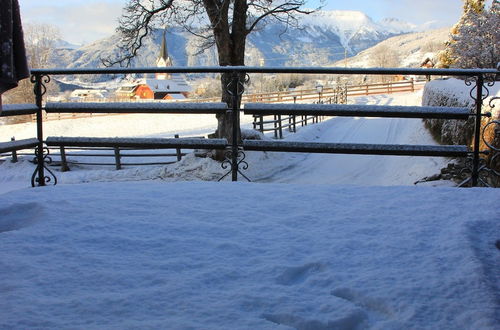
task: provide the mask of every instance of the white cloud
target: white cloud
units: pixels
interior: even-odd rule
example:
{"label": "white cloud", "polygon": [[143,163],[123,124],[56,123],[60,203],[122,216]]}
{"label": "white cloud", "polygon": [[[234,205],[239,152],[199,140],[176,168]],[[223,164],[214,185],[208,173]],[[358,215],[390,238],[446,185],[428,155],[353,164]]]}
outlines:
{"label": "white cloud", "polygon": [[416,23],[423,23],[431,21],[436,21],[440,23],[444,26],[449,26],[457,22],[461,14],[462,6],[462,0],[421,0],[417,1],[413,0],[382,0],[383,4],[379,4],[387,7],[387,16],[400,18],[400,19]]}

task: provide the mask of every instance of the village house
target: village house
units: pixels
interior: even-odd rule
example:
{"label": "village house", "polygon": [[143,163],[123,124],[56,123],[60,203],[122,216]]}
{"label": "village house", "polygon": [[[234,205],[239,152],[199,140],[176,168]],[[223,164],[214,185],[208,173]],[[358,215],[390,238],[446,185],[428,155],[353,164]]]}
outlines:
{"label": "village house", "polygon": [[433,68],[435,67],[435,63],[433,59],[429,57],[427,57],[421,62],[420,67],[421,68]]}
{"label": "village house", "polygon": [[75,90],[71,92],[69,96],[71,100],[81,100],[96,99],[100,99],[104,98],[108,96],[108,91],[104,89],[75,89]]}

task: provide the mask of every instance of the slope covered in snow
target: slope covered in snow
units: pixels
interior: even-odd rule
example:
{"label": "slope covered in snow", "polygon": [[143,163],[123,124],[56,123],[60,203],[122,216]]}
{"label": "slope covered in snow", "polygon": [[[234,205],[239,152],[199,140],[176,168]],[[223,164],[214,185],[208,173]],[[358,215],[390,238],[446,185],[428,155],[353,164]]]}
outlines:
{"label": "slope covered in snow", "polygon": [[320,30],[331,30],[336,32],[340,39],[342,46],[348,50],[349,54],[357,54],[361,49],[357,45],[364,41],[376,40],[381,41],[392,35],[401,34],[415,31],[419,28],[413,24],[394,19],[385,19],[378,23],[374,22],[371,18],[362,12],[359,11],[337,10],[331,11],[319,11],[310,15],[304,16],[300,21],[305,27]]}
{"label": "slope covered in snow", "polygon": [[440,29],[406,34],[392,37],[382,41],[376,45],[360,52],[356,55],[347,59],[347,61],[342,60],[333,64],[333,66],[343,66],[347,63],[347,67],[374,67],[381,66],[378,62],[381,52],[386,53],[385,57],[393,60],[385,66],[400,67],[419,67],[423,60],[428,57],[434,60],[438,52],[444,49],[444,44],[449,38],[449,28],[442,28]]}

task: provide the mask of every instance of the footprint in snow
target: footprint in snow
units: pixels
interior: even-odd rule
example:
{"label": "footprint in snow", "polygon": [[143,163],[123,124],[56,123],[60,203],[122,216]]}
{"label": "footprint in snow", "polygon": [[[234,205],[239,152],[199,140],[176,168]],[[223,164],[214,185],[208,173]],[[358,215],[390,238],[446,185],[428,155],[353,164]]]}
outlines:
{"label": "footprint in snow", "polygon": [[394,314],[392,310],[385,302],[380,299],[375,298],[364,295],[358,291],[347,288],[338,288],[333,290],[332,290],[331,294],[334,296],[344,300],[346,300],[368,311],[374,312],[382,315],[388,318],[392,318]]}
{"label": "footprint in snow", "polygon": [[44,209],[44,208],[41,204],[34,202],[27,203],[14,203],[8,206],[0,208],[0,233],[21,229],[32,225],[36,223]]}
{"label": "footprint in snow", "polygon": [[368,319],[367,315],[361,310],[357,309],[348,315],[334,320],[327,321],[323,321],[311,319],[306,319],[296,315],[290,314],[265,314],[261,316],[266,320],[276,324],[283,325],[299,330],[350,330],[359,329],[362,324]]}
{"label": "footprint in snow", "polygon": [[305,281],[309,276],[313,274],[321,271],[324,269],[324,265],[320,263],[309,263],[304,265],[295,267],[289,267],[284,270],[282,274],[277,277],[276,282],[282,285],[292,285],[301,283]]}

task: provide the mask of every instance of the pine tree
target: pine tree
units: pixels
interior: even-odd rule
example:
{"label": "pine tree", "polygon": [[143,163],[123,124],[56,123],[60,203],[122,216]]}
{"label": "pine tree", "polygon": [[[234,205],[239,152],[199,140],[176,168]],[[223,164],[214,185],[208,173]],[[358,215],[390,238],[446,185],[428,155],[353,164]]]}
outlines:
{"label": "pine tree", "polygon": [[445,50],[439,56],[440,61],[442,66],[447,67],[472,68],[488,68],[495,67],[500,60],[500,55],[498,50],[498,46],[500,37],[500,7],[499,0],[494,0],[489,10],[485,10],[485,0],[465,0],[463,14],[458,23],[452,28],[450,37]]}

